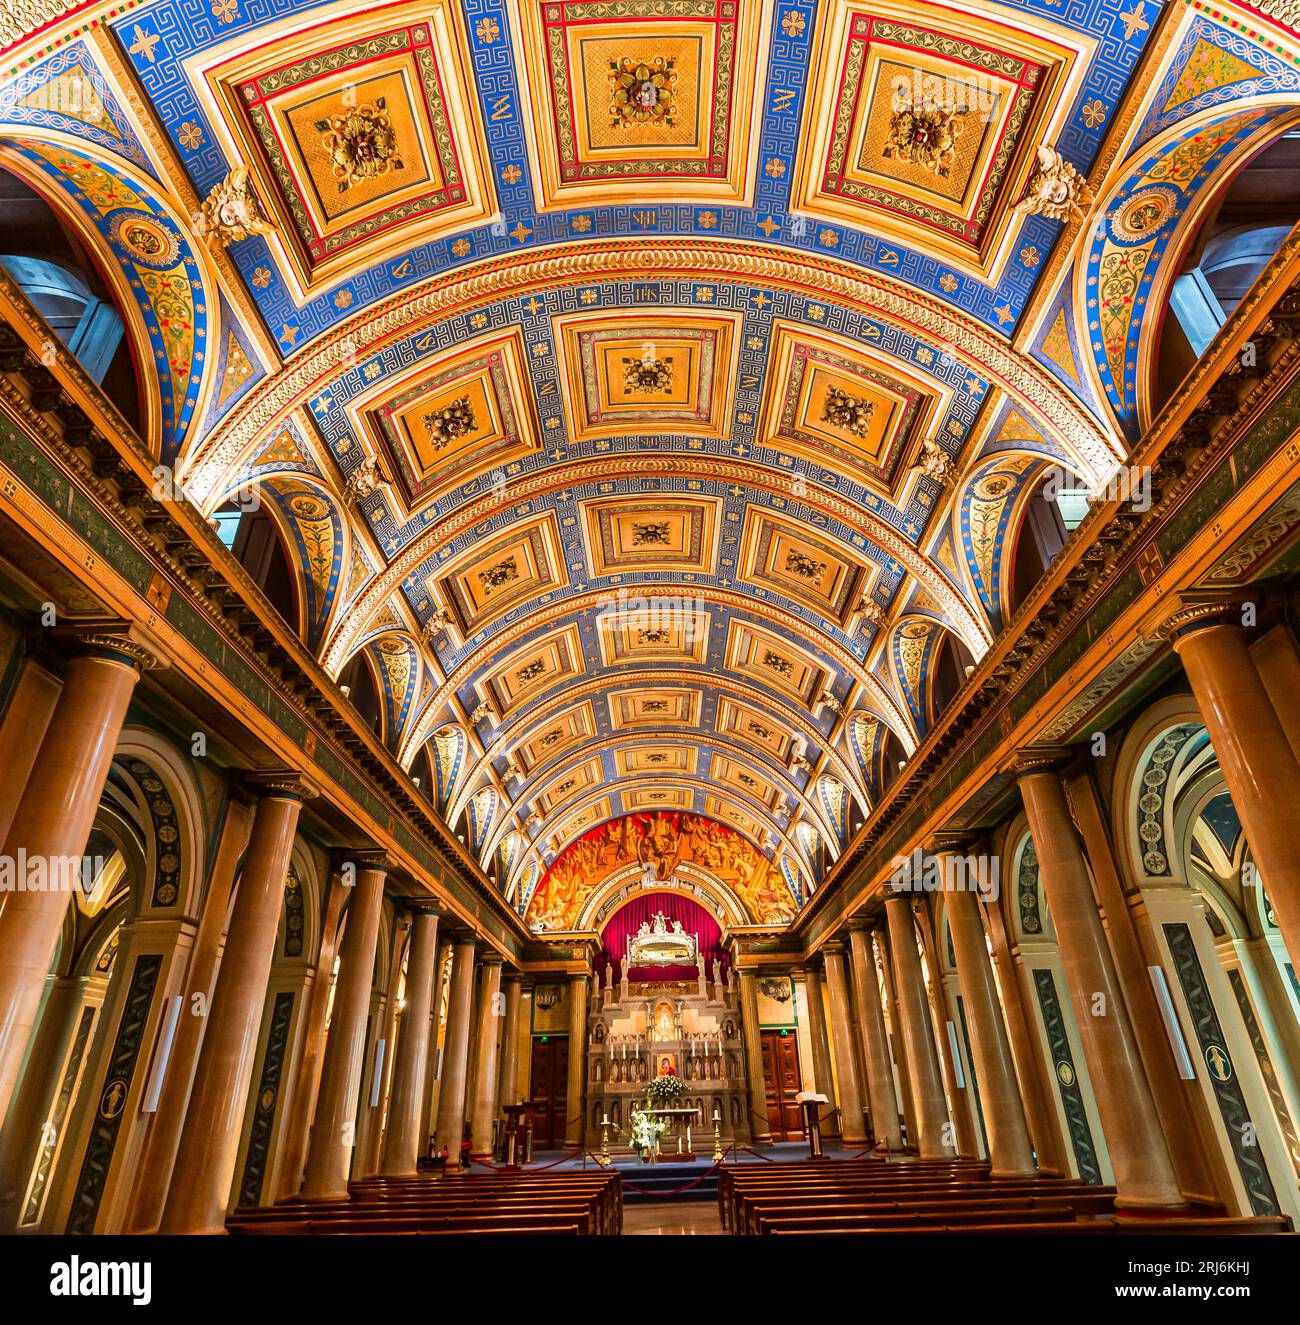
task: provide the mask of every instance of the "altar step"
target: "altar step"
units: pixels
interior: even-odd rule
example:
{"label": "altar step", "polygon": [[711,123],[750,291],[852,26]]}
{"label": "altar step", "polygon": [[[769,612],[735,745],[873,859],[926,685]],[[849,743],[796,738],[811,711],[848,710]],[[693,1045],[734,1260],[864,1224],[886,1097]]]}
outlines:
{"label": "altar step", "polygon": [[659,1202],[670,1200],[717,1200],[718,1176],[708,1156],[701,1156],[692,1163],[677,1164],[664,1162],[653,1165],[642,1165],[616,1158],[613,1165],[623,1178],[624,1204]]}

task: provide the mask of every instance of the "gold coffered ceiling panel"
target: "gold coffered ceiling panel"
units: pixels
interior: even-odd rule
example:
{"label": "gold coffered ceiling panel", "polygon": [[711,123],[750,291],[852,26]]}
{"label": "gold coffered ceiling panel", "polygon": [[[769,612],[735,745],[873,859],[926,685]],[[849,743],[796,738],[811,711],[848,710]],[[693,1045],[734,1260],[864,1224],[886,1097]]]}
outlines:
{"label": "gold coffered ceiling panel", "polygon": [[1083,72],[1080,56],[1092,43],[1042,23],[1043,32],[1009,28],[983,12],[964,12],[928,3],[904,4],[889,0],[869,6],[858,0],[826,0],[818,16],[820,33],[811,85],[828,89],[803,127],[794,184],[795,206],[811,214],[868,227],[889,238],[914,243],[920,228],[933,251],[980,275],[989,276],[1006,259],[1002,244],[1012,230],[1012,207],[1023,194],[1037,142],[1053,140]]}
{"label": "gold coffered ceiling panel", "polygon": [[720,735],[732,736],[763,751],[782,763],[786,763],[792,738],[770,716],[752,707],[724,696],[719,699],[717,730]]}
{"label": "gold coffered ceiling panel", "polygon": [[690,810],[693,800],[693,793],[688,787],[662,787],[646,788],[629,789],[623,796],[625,810],[629,813],[660,810]]}
{"label": "gold coffered ceiling panel", "polygon": [[652,209],[665,182],[672,186],[674,202],[686,196],[716,203],[746,203],[752,195],[761,105],[760,62],[767,45],[771,6],[762,0],[655,0],[651,4],[611,0],[519,0],[513,25],[518,65],[528,86],[522,98],[537,145],[536,200],[539,211],[622,201]]}
{"label": "gold coffered ceiling panel", "polygon": [[703,663],[706,655],[710,628],[710,616],[706,611],[680,609],[661,613],[636,611],[603,613],[598,619],[601,654],[605,666],[645,663],[686,665]]}
{"label": "gold coffered ceiling panel", "polygon": [[888,496],[893,496],[900,463],[938,417],[949,392],[934,380],[908,375],[894,360],[886,365],[859,343],[778,320],[774,325],[772,356],[759,435],[772,443],[833,468],[846,468]]}
{"label": "gold coffered ceiling panel", "polygon": [[611,720],[616,730],[650,726],[674,726],[693,727],[697,724],[701,705],[700,691],[675,688],[652,688],[616,692],[609,697]]}
{"label": "gold coffered ceiling panel", "polygon": [[484,549],[473,552],[472,557],[437,580],[438,597],[449,604],[459,620],[462,635],[471,634],[495,620],[512,605],[555,589],[566,583],[555,515],[550,514],[530,524],[522,524]]}
{"label": "gold coffered ceiling panel", "polygon": [[731,825],[756,843],[761,843],[765,836],[763,827],[755,817],[729,799],[711,792],[706,798],[705,805],[706,814]]}
{"label": "gold coffered ceiling panel", "polygon": [[729,670],[742,674],[785,693],[810,707],[825,683],[826,673],[815,658],[778,635],[741,621],[731,621],[726,651],[726,665]]}
{"label": "gold coffered ceiling panel", "polygon": [[710,765],[710,780],[716,785],[727,787],[761,802],[769,809],[773,809],[781,798],[781,794],[770,780],[745,763],[722,754],[715,752]]}
{"label": "gold coffered ceiling panel", "polygon": [[445,0],[396,7],[384,15],[391,25],[375,32],[374,15],[352,14],[318,26],[291,19],[260,30],[258,47],[250,51],[219,49],[189,62],[191,76],[231,160],[249,164],[258,192],[279,224],[270,241],[283,255],[302,297],[349,272],[404,251],[413,239],[421,241],[483,222],[495,212],[495,201],[462,24],[462,6]]}
{"label": "gold coffered ceiling panel", "polygon": [[701,314],[683,310],[667,314],[575,314],[556,319],[556,337],[562,362],[571,437],[575,441],[648,432],[672,432],[711,437],[724,437],[731,414],[737,341],[742,318],[741,314]]}
{"label": "gold coffered ceiling panel", "polygon": [[517,750],[526,772],[530,772],[543,763],[554,758],[594,735],[596,730],[596,721],[591,701],[587,700],[546,722],[537,734],[518,745]]}
{"label": "gold coffered ceiling panel", "polygon": [[753,506],[748,510],[744,529],[741,577],[746,581],[803,603],[827,620],[845,627],[858,601],[867,589],[866,570],[833,544],[808,532],[805,528],[776,518]]}
{"label": "gold coffered ceiling panel", "polygon": [[616,752],[616,764],[620,774],[628,777],[641,775],[688,776],[695,773],[698,751],[694,745],[674,744],[670,745],[647,745],[621,749]]}
{"label": "gold coffered ceiling panel", "polygon": [[360,398],[348,408],[360,434],[368,436],[376,450],[391,462],[389,468],[408,512],[486,471],[497,471],[540,448],[533,390],[528,380],[522,334],[516,329],[482,338],[392,378],[381,378],[377,390]]}
{"label": "gold coffered ceiling panel", "polygon": [[598,757],[594,757],[567,770],[546,788],[537,799],[536,804],[544,816],[550,815],[558,807],[566,803],[588,789],[599,785],[602,780],[601,765]]}
{"label": "gold coffered ceiling panel", "polygon": [[652,498],[619,498],[589,502],[584,505],[590,573],[595,576],[655,569],[707,574],[714,570],[714,551],[721,502],[713,499]]}
{"label": "gold coffered ceiling panel", "polygon": [[515,650],[506,660],[489,673],[487,684],[503,715],[508,716],[519,706],[559,683],[581,675],[585,669],[577,626],[570,625],[549,635],[538,641]]}

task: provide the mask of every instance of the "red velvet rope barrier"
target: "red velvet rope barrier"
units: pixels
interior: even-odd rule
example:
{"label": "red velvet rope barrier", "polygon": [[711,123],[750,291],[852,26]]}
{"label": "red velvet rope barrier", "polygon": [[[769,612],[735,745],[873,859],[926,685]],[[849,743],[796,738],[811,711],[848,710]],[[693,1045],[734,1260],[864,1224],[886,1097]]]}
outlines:
{"label": "red velvet rope barrier", "polygon": [[671,1196],[683,1193],[696,1187],[712,1174],[721,1168],[721,1164],[715,1163],[697,1178],[683,1186],[662,1191],[637,1186],[624,1179],[623,1184],[625,1189],[642,1194],[654,1196]]}

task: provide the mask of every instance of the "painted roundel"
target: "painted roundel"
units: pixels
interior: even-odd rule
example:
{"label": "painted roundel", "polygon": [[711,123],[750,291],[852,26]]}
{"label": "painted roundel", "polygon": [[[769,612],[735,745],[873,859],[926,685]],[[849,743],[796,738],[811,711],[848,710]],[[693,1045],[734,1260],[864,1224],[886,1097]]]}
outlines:
{"label": "painted roundel", "polygon": [[122,210],[108,217],[109,233],[136,264],[157,270],[168,270],[176,265],[180,251],[180,242],[177,236],[158,220],[135,211]]}
{"label": "painted roundel", "polygon": [[974,487],[974,494],[978,499],[993,501],[1003,497],[1016,486],[1017,479],[1014,474],[999,471],[986,475],[977,482]]}
{"label": "painted roundel", "polygon": [[1110,218],[1109,227],[1112,238],[1119,244],[1135,244],[1147,242],[1178,212],[1179,196],[1175,190],[1162,187],[1148,187],[1139,191],[1125,201]]}
{"label": "painted roundel", "polygon": [[329,507],[323,499],[312,494],[300,493],[294,495],[288,503],[289,508],[294,515],[305,520],[313,520],[326,518],[329,514]]}

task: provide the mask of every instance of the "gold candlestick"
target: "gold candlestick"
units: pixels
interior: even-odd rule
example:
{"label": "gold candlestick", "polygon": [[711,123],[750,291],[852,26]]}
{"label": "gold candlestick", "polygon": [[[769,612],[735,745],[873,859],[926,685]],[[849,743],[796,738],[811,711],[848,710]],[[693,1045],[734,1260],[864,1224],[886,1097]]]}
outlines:
{"label": "gold candlestick", "polygon": [[608,1114],[604,1114],[601,1124],[602,1130],[602,1141],[601,1150],[598,1162],[601,1167],[610,1167],[610,1160],[608,1136],[609,1121]]}
{"label": "gold candlestick", "polygon": [[720,1123],[721,1119],[720,1112],[715,1109],[714,1119],[715,1123],[715,1137],[714,1150],[712,1158],[715,1164],[723,1161],[723,1155],[721,1139]]}

